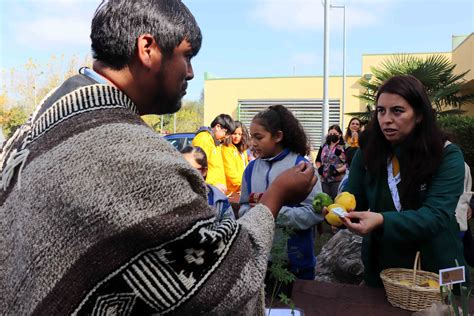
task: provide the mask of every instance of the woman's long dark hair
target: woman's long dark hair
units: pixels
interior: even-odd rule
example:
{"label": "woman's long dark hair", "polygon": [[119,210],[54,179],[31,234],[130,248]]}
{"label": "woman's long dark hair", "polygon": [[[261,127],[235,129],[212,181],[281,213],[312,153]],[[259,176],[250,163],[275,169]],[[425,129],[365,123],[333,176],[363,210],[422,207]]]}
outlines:
{"label": "woman's long dark hair", "polygon": [[353,121],[355,120],[359,121],[359,133],[360,131],[361,126],[362,128],[362,123],[360,119],[356,117],[352,117],[347,126],[347,128],[346,133],[344,137],[344,141],[347,142],[350,137],[351,139],[352,135],[352,131],[350,130],[350,126]]}
{"label": "woman's long dark hair", "polygon": [[[437,124],[435,115],[423,84],[413,76],[407,75],[403,76],[396,76],[389,79],[378,89],[376,97],[376,105],[381,94],[386,93],[399,95],[407,101],[421,121],[417,123],[410,135],[401,143],[403,154],[400,161],[401,184],[400,197],[403,208],[408,209],[420,208],[421,204],[419,191],[422,184],[429,184],[432,178],[437,171],[442,161],[444,144],[446,137]],[[391,143],[385,138],[378,121],[377,111],[375,111],[368,129],[368,140],[363,150],[364,164],[374,180],[387,172],[387,162],[393,155]]]}
{"label": "woman's long dark hair", "polygon": [[281,142],[284,148],[288,148],[293,152],[297,153],[303,156],[309,154],[309,150],[310,148],[306,134],[301,124],[287,108],[281,105],[274,105],[260,112],[254,116],[253,121],[256,121],[274,136],[279,131],[283,131],[283,138]]}
{"label": "woman's long dark hair", "polygon": [[[248,149],[249,148],[250,138],[248,130],[244,124],[240,121],[234,121],[235,128],[234,130],[234,134],[237,129],[237,128],[241,128],[242,134],[241,140],[239,144],[234,144],[240,153],[242,153]],[[231,135],[230,137],[226,138],[223,143],[227,146],[233,143]]]}

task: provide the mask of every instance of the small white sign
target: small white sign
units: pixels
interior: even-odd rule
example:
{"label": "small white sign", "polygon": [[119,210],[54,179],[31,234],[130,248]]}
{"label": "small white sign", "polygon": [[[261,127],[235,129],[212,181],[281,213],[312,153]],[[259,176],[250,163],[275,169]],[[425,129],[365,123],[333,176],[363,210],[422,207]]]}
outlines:
{"label": "small white sign", "polygon": [[442,285],[447,285],[461,283],[465,282],[465,269],[464,265],[459,267],[449,268],[439,270],[439,284]]}
{"label": "small white sign", "polygon": [[265,315],[270,316],[303,316],[304,314],[303,312],[298,309],[290,310],[292,309],[286,308],[274,308],[268,309],[270,308],[265,308]]}
{"label": "small white sign", "polygon": [[342,218],[345,217],[346,214],[348,214],[344,209],[340,207],[335,207],[337,208],[333,208],[332,211],[337,215]]}

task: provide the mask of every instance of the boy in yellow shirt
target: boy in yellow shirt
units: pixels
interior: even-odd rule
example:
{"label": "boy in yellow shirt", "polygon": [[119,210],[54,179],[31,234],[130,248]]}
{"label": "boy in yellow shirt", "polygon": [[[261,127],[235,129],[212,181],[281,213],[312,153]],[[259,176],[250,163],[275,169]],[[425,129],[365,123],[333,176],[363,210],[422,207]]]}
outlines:
{"label": "boy in yellow shirt", "polygon": [[203,149],[208,159],[208,173],[206,178],[206,182],[213,185],[225,193],[227,192],[226,180],[223,163],[221,152],[221,142],[227,137],[233,133],[235,126],[233,119],[228,114],[220,114],[212,121],[210,127],[201,127],[197,132],[192,144],[193,146],[197,146]]}

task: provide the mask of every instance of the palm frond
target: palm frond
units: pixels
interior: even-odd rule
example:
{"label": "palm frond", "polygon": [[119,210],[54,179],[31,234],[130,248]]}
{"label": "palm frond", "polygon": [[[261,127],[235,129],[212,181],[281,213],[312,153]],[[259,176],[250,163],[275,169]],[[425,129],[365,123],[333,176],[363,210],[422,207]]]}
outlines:
{"label": "palm frond", "polygon": [[407,54],[399,54],[385,60],[377,67],[371,67],[372,77],[368,80],[362,77],[359,82],[364,92],[357,97],[366,102],[370,105],[374,105],[376,94],[378,89],[385,81],[394,76],[399,75],[412,75],[422,82],[433,105],[437,112],[449,115],[456,113],[455,109],[460,110],[461,106],[466,103],[474,100],[474,94],[464,95],[460,95],[465,81],[464,77],[469,71],[458,74],[453,73],[456,66],[448,57],[441,55],[431,55],[425,58],[420,57]]}

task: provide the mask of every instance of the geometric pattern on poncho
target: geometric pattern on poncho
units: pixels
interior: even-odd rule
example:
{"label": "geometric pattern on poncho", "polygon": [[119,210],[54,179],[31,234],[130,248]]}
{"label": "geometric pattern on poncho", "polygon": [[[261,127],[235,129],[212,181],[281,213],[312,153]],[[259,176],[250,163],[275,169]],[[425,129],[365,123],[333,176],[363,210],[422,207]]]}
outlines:
{"label": "geometric pattern on poncho", "polygon": [[[95,286],[85,297],[72,315],[105,315],[107,311],[115,311],[117,315],[129,315],[134,314],[141,315],[158,313],[163,314],[173,311],[193,296],[223,261],[239,232],[239,225],[233,220],[224,220],[217,226],[213,217],[209,219],[200,221],[182,235],[157,247],[145,250],[140,253],[109,275]],[[194,249],[187,245],[195,245]]]}
{"label": "geometric pattern on poncho", "polygon": [[126,315],[130,314],[133,308],[136,299],[136,295],[132,294],[120,294],[106,295],[98,297],[92,313],[94,315],[99,315],[103,316],[112,315]]}

